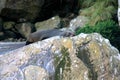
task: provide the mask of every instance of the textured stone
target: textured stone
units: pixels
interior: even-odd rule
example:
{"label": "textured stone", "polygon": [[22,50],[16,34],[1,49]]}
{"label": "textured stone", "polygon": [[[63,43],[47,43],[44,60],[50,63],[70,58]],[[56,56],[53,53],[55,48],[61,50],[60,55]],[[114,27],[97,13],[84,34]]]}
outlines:
{"label": "textured stone", "polygon": [[25,46],[25,42],[6,42],[8,41],[4,42],[1,41],[0,44],[0,55],[8,52],[16,49],[21,47]]}
{"label": "textured stone", "polygon": [[19,49],[12,51],[2,55],[0,55],[0,78],[1,80],[14,79],[21,80],[25,80],[29,78],[39,78],[39,76],[38,76],[40,72],[41,71],[46,74],[40,74],[42,78],[42,76],[48,76],[47,79],[50,80],[120,80],[120,55],[118,50],[110,44],[108,40],[104,38],[100,35],[96,33],[92,34],[85,34],[81,33],[80,35],[73,37],[69,38],[55,37],[41,41],[29,45]]}
{"label": "textured stone", "polygon": [[36,30],[35,26],[31,23],[25,22],[27,23],[20,23],[15,25],[15,27],[19,34],[22,34],[20,35],[24,38],[27,38],[28,37],[30,33],[37,31]]}
{"label": "textured stone", "polygon": [[48,29],[52,29],[56,27],[57,27],[58,23],[60,22],[60,18],[58,16],[54,16],[56,17],[53,17],[47,20],[41,22],[37,22],[35,25],[36,29],[38,30],[42,29],[43,30]]}
{"label": "textured stone", "polygon": [[69,26],[69,27],[71,30],[75,30],[81,27],[84,27],[88,22],[88,18],[84,16],[77,16],[77,17],[71,20]]}
{"label": "textured stone", "polygon": [[24,69],[25,79],[26,80],[48,80],[49,79],[48,74],[45,70],[40,67],[31,65],[29,66]]}

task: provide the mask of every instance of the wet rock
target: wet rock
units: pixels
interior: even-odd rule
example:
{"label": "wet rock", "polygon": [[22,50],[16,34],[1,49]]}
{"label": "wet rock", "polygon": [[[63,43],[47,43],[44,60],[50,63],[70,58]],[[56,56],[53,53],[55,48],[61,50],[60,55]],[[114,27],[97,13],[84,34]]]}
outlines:
{"label": "wet rock", "polygon": [[45,76],[46,76],[46,72],[45,74],[39,74],[39,73],[42,67],[42,72],[40,73],[47,71],[49,78],[49,80],[103,80],[120,80],[120,55],[118,50],[109,43],[108,39],[103,38],[101,35],[96,33],[92,34],[85,34],[81,33],[80,35],[74,37],[68,38],[59,37],[55,37],[41,41],[35,43],[16,50],[9,52],[5,53],[7,54],[0,55],[0,78],[1,80],[10,79],[24,80],[26,78],[28,79],[29,77],[33,79],[34,78],[38,78],[38,75]]}
{"label": "wet rock", "polygon": [[24,23],[20,23],[15,25],[15,28],[18,32],[23,38],[27,38],[29,34],[36,31],[36,29],[34,25],[31,23],[28,22]]}
{"label": "wet rock", "polygon": [[19,48],[25,46],[25,42],[12,42],[10,38],[10,41],[6,40],[6,42],[4,39],[4,43],[2,40],[0,43],[0,55],[8,52]]}
{"label": "wet rock", "polygon": [[3,27],[5,30],[11,29],[15,26],[15,22],[10,21],[8,22],[4,22]]}
{"label": "wet rock", "polygon": [[60,18],[58,16],[54,16],[56,17],[53,17],[47,20],[41,22],[37,22],[35,25],[36,29],[38,30],[43,29],[41,30],[48,29],[52,29],[58,26],[59,22],[60,22]]}

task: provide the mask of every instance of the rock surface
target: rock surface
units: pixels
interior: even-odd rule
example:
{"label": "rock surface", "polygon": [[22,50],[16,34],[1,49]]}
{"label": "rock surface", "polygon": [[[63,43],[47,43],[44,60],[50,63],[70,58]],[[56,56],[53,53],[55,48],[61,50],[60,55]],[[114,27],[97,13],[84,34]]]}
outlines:
{"label": "rock surface", "polygon": [[25,76],[25,80],[48,80],[49,79],[49,75],[48,74],[45,70],[45,69],[42,68],[37,66],[29,65],[31,66],[26,67],[24,70]]}
{"label": "rock surface", "polygon": [[24,23],[20,23],[15,25],[16,32],[17,30],[18,32],[23,38],[27,39],[27,38],[30,34],[31,33],[35,32],[36,31],[36,27],[35,29],[34,24],[28,22]]}
{"label": "rock surface", "polygon": [[87,17],[83,16],[77,16],[77,17],[71,20],[69,26],[70,29],[75,31],[77,28],[84,27],[88,22],[89,21]]}
{"label": "rock surface", "polygon": [[25,42],[0,42],[0,55],[8,52],[16,49],[21,47],[25,46]]}
{"label": "rock surface", "polygon": [[55,16],[47,20],[40,22],[35,23],[35,26],[37,30],[41,30],[52,29],[58,26],[59,22],[60,22],[60,18],[57,16]]}
{"label": "rock surface", "polygon": [[31,44],[27,46],[15,50],[2,55],[0,55],[0,79],[3,80],[32,80],[28,78],[31,78],[35,80],[38,80],[39,76],[41,76],[41,80],[43,80],[45,77],[46,79],[45,80],[120,80],[120,56],[119,52],[115,47],[111,46],[108,40],[104,38],[100,35],[96,33],[92,34],[85,34],[81,33],[80,35],[73,37],[69,38],[55,37]]}

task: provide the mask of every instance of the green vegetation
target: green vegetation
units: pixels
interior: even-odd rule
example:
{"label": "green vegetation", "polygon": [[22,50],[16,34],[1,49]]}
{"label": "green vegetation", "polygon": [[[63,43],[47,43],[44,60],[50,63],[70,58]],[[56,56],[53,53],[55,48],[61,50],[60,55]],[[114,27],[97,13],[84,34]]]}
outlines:
{"label": "green vegetation", "polygon": [[112,20],[108,20],[103,22],[98,22],[95,26],[91,26],[87,25],[85,27],[81,28],[76,31],[76,35],[78,35],[80,33],[95,33],[93,32],[99,33],[104,37],[110,40],[111,44],[116,47],[120,50],[120,30],[118,24],[117,24]]}
{"label": "green vegetation", "polygon": [[112,18],[117,12],[117,0],[82,0],[81,3],[82,1],[81,6],[82,4],[81,8],[80,15],[84,15],[88,17],[89,17],[90,21],[89,24],[94,25],[98,22],[101,21],[107,20]]}
{"label": "green vegetation", "polygon": [[113,21],[112,20],[116,18],[117,11],[118,7],[118,3],[117,0],[79,0],[80,5],[81,3],[80,15],[83,15],[88,17],[89,19],[89,21],[85,27],[80,29],[76,31],[76,34],[83,33],[81,32],[86,33],[91,33],[95,32],[99,33],[104,37],[110,40],[111,44],[118,48],[120,51],[120,30],[118,24],[117,24]]}
{"label": "green vegetation", "polygon": [[66,74],[65,72],[69,72],[70,74],[70,71],[71,61],[69,56],[68,49],[67,50],[64,46],[61,50],[62,56],[61,57],[57,56],[55,58],[55,64],[56,68],[55,73],[55,80],[63,80]]}

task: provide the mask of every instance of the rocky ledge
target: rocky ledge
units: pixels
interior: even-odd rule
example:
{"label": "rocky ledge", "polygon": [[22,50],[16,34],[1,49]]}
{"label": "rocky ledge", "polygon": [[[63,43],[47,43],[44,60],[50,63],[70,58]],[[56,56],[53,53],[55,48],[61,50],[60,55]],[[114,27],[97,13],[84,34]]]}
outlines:
{"label": "rocky ledge", "polygon": [[51,38],[41,41],[28,45],[23,47],[6,53],[7,54],[0,55],[0,79],[3,80],[120,80],[120,55],[118,50],[109,43],[109,40],[108,40],[104,38],[99,34],[96,33],[92,34],[85,34],[81,33],[80,35],[73,37],[70,38],[66,37],[67,38],[59,37],[55,37]]}

